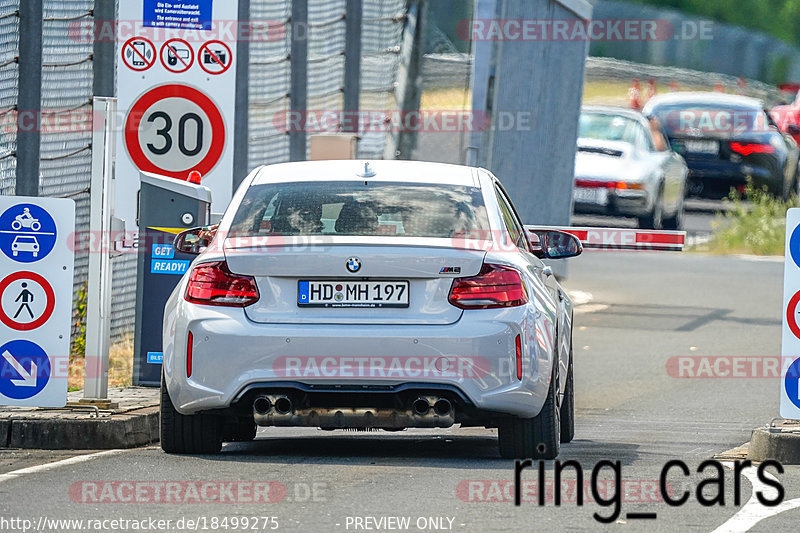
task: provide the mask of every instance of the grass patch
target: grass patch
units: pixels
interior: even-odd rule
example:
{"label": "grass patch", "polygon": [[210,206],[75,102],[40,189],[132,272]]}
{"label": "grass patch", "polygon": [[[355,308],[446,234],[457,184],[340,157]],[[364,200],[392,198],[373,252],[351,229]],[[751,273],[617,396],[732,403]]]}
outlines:
{"label": "grass patch", "polygon": [[[624,107],[628,107],[629,103],[628,93],[631,86],[631,81],[603,80],[592,80],[585,82],[583,96],[583,105],[606,105]],[[421,95],[420,109],[430,111],[455,110],[467,111],[471,110],[471,89],[462,87],[425,88]],[[708,91],[713,90],[713,84],[706,86],[681,86],[680,91]],[[662,94],[670,92],[668,84],[660,83],[657,87],[657,93]],[[647,90],[647,83],[643,81],[641,89],[644,95]]]}
{"label": "grass patch", "polygon": [[471,110],[471,90],[463,88],[445,88],[427,89],[421,93],[420,109],[425,110],[446,110],[451,111],[455,110],[460,111],[467,110]]}
{"label": "grass patch", "polygon": [[[133,364],[133,340],[132,335],[128,335],[123,339],[111,345],[109,356],[109,372],[108,383],[109,387],[125,387],[130,386],[132,382]],[[85,357],[81,356],[76,356],[73,352],[73,356],[70,362],[68,384],[68,390],[73,391],[83,389],[85,370]]]}
{"label": "grass patch", "polygon": [[[712,253],[725,254],[783,255],[785,247],[785,222],[786,212],[789,208],[800,207],[800,201],[797,196],[793,196],[787,201],[772,196],[766,192],[766,188],[758,190],[749,183],[743,195],[733,192],[727,200],[730,208],[727,212],[718,214],[712,225],[714,232],[713,240],[709,244],[709,249]],[[743,198],[749,199],[746,203]]]}

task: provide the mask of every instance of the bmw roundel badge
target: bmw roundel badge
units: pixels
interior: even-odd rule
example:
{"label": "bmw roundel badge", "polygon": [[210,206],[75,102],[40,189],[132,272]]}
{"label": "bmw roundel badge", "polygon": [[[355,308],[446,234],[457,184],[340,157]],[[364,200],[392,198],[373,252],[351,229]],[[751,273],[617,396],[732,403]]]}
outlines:
{"label": "bmw roundel badge", "polygon": [[361,268],[361,260],[356,257],[352,257],[347,260],[346,265],[347,270],[352,273],[358,272]]}

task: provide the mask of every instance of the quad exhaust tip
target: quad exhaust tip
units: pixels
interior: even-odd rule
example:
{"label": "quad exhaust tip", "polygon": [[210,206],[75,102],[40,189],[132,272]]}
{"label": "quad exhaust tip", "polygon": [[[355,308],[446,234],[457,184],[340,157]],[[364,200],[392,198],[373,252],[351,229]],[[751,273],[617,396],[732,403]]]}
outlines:
{"label": "quad exhaust tip", "polygon": [[426,416],[432,409],[434,414],[438,416],[447,416],[451,414],[452,410],[452,405],[450,401],[444,398],[422,398],[422,397],[415,400],[412,405],[412,409],[415,415]]}
{"label": "quad exhaust tip", "polygon": [[275,409],[277,413],[283,415],[291,413],[293,408],[291,400],[287,397],[280,397],[275,400]]}
{"label": "quad exhaust tip", "polygon": [[446,416],[450,414],[452,407],[450,401],[444,398],[440,398],[435,402],[433,407],[434,413],[440,416]]}
{"label": "quad exhaust tip", "polygon": [[254,402],[253,407],[256,413],[263,415],[267,414],[272,408],[272,404],[270,400],[265,396],[261,396],[256,398]]}
{"label": "quad exhaust tip", "polygon": [[256,413],[260,415],[267,415],[273,408],[277,414],[284,415],[290,414],[293,410],[293,404],[290,398],[283,396],[276,397],[260,396],[254,399],[253,408]]}
{"label": "quad exhaust tip", "polygon": [[427,414],[430,408],[430,404],[426,399],[422,398],[418,398],[413,402],[412,407],[414,413],[418,415],[423,416]]}
{"label": "quad exhaust tip", "polygon": [[418,397],[404,408],[368,407],[325,407],[295,406],[292,397],[284,394],[272,394],[264,393],[253,398],[252,409],[255,424],[262,426],[300,426],[336,429],[347,428],[379,428],[393,430],[398,430],[410,427],[451,427],[455,422],[454,406],[449,399],[434,395]]}

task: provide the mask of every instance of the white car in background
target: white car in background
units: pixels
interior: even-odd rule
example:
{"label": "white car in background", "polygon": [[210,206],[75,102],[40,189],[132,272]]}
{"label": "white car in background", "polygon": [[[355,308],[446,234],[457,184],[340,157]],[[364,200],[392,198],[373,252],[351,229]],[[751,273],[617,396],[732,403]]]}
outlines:
{"label": "white car in background", "polygon": [[254,439],[257,426],[308,426],[326,429],[397,430],[412,427],[480,426],[498,428],[502,456],[556,458],[561,444],[574,436],[574,402],[572,350],[572,302],[541,258],[568,258],[582,253],[580,241],[566,233],[543,229],[526,232],[500,182],[486,170],[461,166],[399,161],[323,161],[272,165],[255,169],[239,188],[217,229],[190,229],[176,237],[175,247],[183,252],[202,251],[170,297],[165,308],[161,422],[161,447],[170,453],[217,453],[223,441]]}
{"label": "white car in background", "polygon": [[656,121],[650,122],[639,112],[620,108],[604,107],[584,107],[580,117],[575,167],[574,210],[575,214],[593,214],[637,218],[640,228],[677,230],[681,228],[688,171],[686,164],[681,156],[673,152],[661,127]]}

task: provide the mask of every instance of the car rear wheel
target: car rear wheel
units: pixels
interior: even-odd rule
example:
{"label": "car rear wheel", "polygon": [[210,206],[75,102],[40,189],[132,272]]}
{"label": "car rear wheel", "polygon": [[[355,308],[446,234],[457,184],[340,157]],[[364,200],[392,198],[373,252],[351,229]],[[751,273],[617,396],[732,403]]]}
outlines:
{"label": "car rear wheel", "polygon": [[573,365],[572,348],[570,348],[570,358],[568,366],[568,370],[566,379],[564,396],[560,410],[560,443],[568,443],[572,441],[574,437],[575,427],[575,415]]}
{"label": "car rear wheel", "polygon": [[498,431],[500,453],[502,457],[510,459],[554,459],[559,455],[561,438],[560,417],[560,410],[557,405],[558,387],[558,366],[557,361],[554,357],[554,375],[551,380],[547,399],[540,413],[536,417],[527,419],[513,418],[506,420],[499,424]]}
{"label": "car rear wheel", "polygon": [[224,425],[223,435],[222,440],[225,442],[248,442],[255,439],[257,431],[257,426],[252,419],[241,419],[239,420],[234,420]]}
{"label": "car rear wheel", "polygon": [[642,229],[653,229],[657,230],[662,229],[663,220],[662,219],[663,215],[662,194],[659,193],[658,197],[654,201],[653,208],[650,213],[643,216],[637,217],[639,226]]}
{"label": "car rear wheel", "polygon": [[672,230],[679,230],[683,227],[684,209],[684,203],[682,199],[681,200],[676,208],[675,214],[671,217],[663,219],[662,224],[663,229]]}
{"label": "car rear wheel", "polygon": [[162,375],[161,385],[160,426],[161,449],[168,453],[185,454],[215,454],[221,450],[222,438],[222,427],[220,417],[204,414],[182,415],[175,409],[168,392]]}

